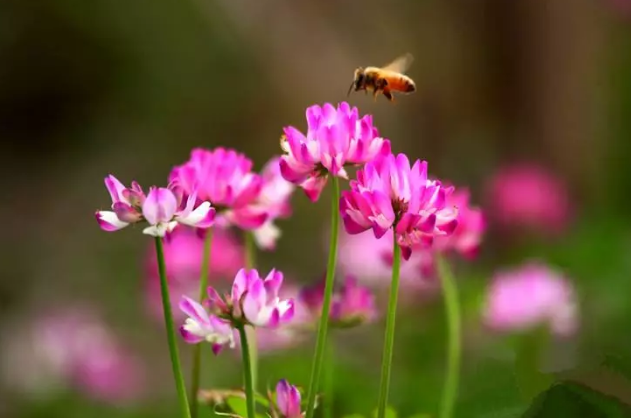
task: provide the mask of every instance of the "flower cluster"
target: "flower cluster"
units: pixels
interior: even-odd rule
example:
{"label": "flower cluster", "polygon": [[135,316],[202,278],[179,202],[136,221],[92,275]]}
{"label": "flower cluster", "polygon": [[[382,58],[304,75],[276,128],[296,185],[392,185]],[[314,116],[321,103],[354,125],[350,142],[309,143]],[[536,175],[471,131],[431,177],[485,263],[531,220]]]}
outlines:
{"label": "flower cluster", "polygon": [[185,323],[180,329],[181,334],[188,343],[197,343],[205,340],[213,344],[213,350],[217,353],[227,343],[234,347],[233,328],[243,325],[274,328],[291,320],[294,314],[294,302],[290,299],[281,300],[278,295],[283,281],[283,273],[273,269],[263,280],[255,269],[248,271],[241,269],[237,274],[234,280],[231,293],[222,297],[213,287],[208,287],[208,299],[201,304],[187,297],[183,296],[180,306],[181,310],[188,315]]}
{"label": "flower cluster", "polygon": [[[291,126],[285,127],[281,142],[282,156],[270,158],[260,173],[253,171],[253,162],[243,154],[230,148],[194,149],[187,161],[171,169],[167,187],[151,187],[147,195],[135,181],[128,188],[111,175],[104,180],[112,200],[111,211],[97,211],[96,217],[102,229],[112,232],[141,221],[150,224],[142,232],[158,238],[149,258],[147,274],[152,303],[157,311],[157,295],[161,297],[173,368],[181,411],[194,411],[187,397],[175,341],[174,315],[169,311],[171,291],[179,296],[179,332],[184,341],[191,344],[209,342],[215,355],[227,347],[242,347],[247,417],[255,418],[255,371],[250,356],[257,344],[246,345],[246,327],[252,327],[263,351],[290,346],[303,337],[303,331],[318,331],[312,378],[306,404],[307,418],[313,415],[325,351],[328,326],[346,328],[374,321],[379,316],[375,294],[362,284],[392,276],[383,353],[391,353],[394,342],[399,285],[442,290],[447,308],[450,342],[447,381],[457,382],[459,325],[457,288],[450,274],[443,274],[440,281],[434,280],[441,256],[458,254],[470,259],[478,253],[487,222],[480,209],[472,205],[468,188],[458,188],[429,176],[427,162],[392,153],[390,140],[381,137],[370,115],[360,116],[358,109],[343,102],[336,107],[328,103],[306,109],[307,129],[306,134]],[[255,268],[245,269],[245,249],[230,235],[235,227],[254,238],[259,249],[273,250],[281,233],[275,222],[291,215],[290,199],[296,187],[300,187],[311,201],[317,202],[330,176],[334,178],[332,225],[343,225],[338,267],[344,279],[335,283],[338,231],[331,231],[326,279],[301,288],[284,285],[284,274],[274,268],[263,278]],[[490,286],[483,317],[489,328],[505,331],[520,331],[543,325],[562,336],[576,332],[578,311],[574,290],[568,280],[540,264],[530,263],[518,269],[498,273]],[[561,224],[567,215],[567,198],[559,195],[559,186],[536,170],[522,169],[502,174],[493,187],[493,197],[501,221],[551,226]],[[58,328],[56,335],[74,341],[66,356],[99,358],[88,366],[105,372],[124,362],[116,357],[116,345],[97,331],[82,337],[78,352],[74,333]],[[281,379],[268,402],[271,418],[304,418],[299,389]],[[392,357],[384,354],[378,416],[385,416]],[[450,417],[457,392],[448,384],[441,408]],[[193,362],[193,394],[199,385],[200,357],[198,349]],[[234,277],[229,293],[220,292],[217,277]],[[126,380],[126,374],[103,373],[110,377],[96,383],[106,387],[115,380]],[[341,194],[338,178],[348,179],[351,166],[358,170]],[[83,384],[92,385],[91,379],[78,373]],[[54,339],[44,341],[52,346],[61,345]],[[195,298],[205,290],[207,296],[200,301]],[[330,312],[322,312],[325,300]]]}
{"label": "flower cluster", "polygon": [[105,184],[110,194],[112,201],[112,211],[96,211],[96,217],[101,229],[109,232],[119,230],[131,224],[145,220],[150,226],[144,229],[143,233],[157,237],[164,237],[166,233],[172,231],[178,223],[201,228],[209,228],[214,222],[215,210],[209,202],[205,201],[198,204],[195,191],[184,200],[182,190],[172,185],[167,188],[152,187],[146,196],[138,182],[133,182],[131,188],[127,188],[117,179],[110,174],[105,180]]}
{"label": "flower cluster", "polygon": [[343,192],[340,207],[346,231],[351,234],[357,234],[372,229],[376,238],[381,238],[390,228],[394,230],[404,258],[409,260],[413,248],[419,245],[430,247],[436,236],[445,236],[451,234],[457,226],[458,211],[456,207],[447,204],[447,199],[455,188],[442,186],[439,181],[428,179],[427,163],[417,160],[411,167],[407,156],[388,154],[370,162],[357,172],[357,179],[350,182],[351,190]]}
{"label": "flower cluster", "polygon": [[280,160],[281,173],[285,179],[300,186],[312,201],[317,201],[327,181],[327,175],[345,178],[349,177],[344,166],[363,164],[375,158],[379,153],[390,153],[390,142],[379,136],[377,129],[372,125],[372,116],[368,115],[359,118],[358,108],[352,108],[346,103],[342,103],[336,108],[329,104],[323,106],[315,105],[308,108],[306,114],[308,129],[306,135],[291,126],[284,128],[284,135],[281,141],[281,147],[285,153]]}

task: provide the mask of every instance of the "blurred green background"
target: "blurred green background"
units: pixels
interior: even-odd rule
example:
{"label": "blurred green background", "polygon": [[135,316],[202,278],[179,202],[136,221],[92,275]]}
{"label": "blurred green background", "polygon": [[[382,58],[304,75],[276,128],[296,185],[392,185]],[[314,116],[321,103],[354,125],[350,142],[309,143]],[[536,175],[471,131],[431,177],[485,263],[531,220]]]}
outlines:
{"label": "blurred green background", "polygon": [[[457,264],[464,308],[465,344],[458,417],[518,416],[529,402],[519,395],[507,342],[479,332],[480,299],[495,269],[537,257],[563,270],[576,283],[582,302],[581,335],[556,347],[558,358],[573,358],[572,379],[631,404],[631,382],[619,377],[631,362],[631,224],[628,210],[631,198],[631,2],[623,0],[479,0],[319,1],[243,0],[202,1],[139,0],[124,2],[59,0],[52,2],[5,0],[0,5],[0,135],[3,141],[3,237],[0,306],[3,345],[15,336],[10,331],[48,305],[70,305],[78,301],[93,302],[145,365],[145,395],[130,404],[114,406],[87,399],[69,389],[40,399],[20,394],[11,378],[1,381],[0,415],[10,417],[172,417],[177,413],[163,330],[148,318],[144,307],[142,263],[150,241],[129,230],[109,236],[98,229],[92,213],[110,204],[102,179],[110,172],[125,182],[135,178],[142,184],[164,184],[172,166],[186,160],[192,147],[228,146],[248,154],[259,167],[279,151],[278,138],[284,125],[305,126],[304,111],[310,104],[343,101],[356,66],[380,65],[409,50],[416,58],[408,74],[417,81],[418,93],[399,98],[394,105],[358,93],[347,99],[363,113],[371,113],[381,133],[392,140],[394,150],[428,160],[431,173],[471,188],[474,202],[485,208],[484,185],[500,165],[527,158],[545,166],[569,184],[575,215],[567,231],[556,237],[502,235],[490,228],[477,261]],[[445,336],[442,301],[439,297],[405,306],[398,323],[391,401],[403,417],[437,410],[442,384]],[[336,336],[335,417],[356,412],[368,414],[376,404],[383,322]],[[324,273],[328,191],[315,206],[298,191],[293,198],[294,216],[279,223],[284,232],[276,252],[259,254],[262,270],[275,266],[306,283]],[[262,358],[261,382],[286,377],[296,384],[307,385],[312,344]],[[206,360],[204,387],[235,387],[241,383],[236,357],[228,353]],[[619,359],[616,367],[601,367],[607,356]]]}

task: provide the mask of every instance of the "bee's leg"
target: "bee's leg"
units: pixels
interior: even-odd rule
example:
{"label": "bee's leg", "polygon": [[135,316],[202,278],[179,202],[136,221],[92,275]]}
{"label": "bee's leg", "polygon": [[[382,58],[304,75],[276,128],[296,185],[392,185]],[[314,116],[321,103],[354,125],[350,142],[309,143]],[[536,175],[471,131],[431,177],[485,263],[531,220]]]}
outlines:
{"label": "bee's leg", "polygon": [[378,94],[379,94],[379,90],[377,89],[375,89],[373,93],[373,98],[375,102],[376,102]]}
{"label": "bee's leg", "polygon": [[394,102],[394,97],[392,93],[388,90],[387,89],[383,91],[383,95],[391,102]]}

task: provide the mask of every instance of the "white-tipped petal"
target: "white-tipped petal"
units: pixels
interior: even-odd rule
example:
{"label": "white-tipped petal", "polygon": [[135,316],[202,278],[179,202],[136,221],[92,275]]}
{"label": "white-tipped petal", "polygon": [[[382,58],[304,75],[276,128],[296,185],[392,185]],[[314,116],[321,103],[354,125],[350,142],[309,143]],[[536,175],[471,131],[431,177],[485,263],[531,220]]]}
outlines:
{"label": "white-tipped petal", "polygon": [[109,211],[98,211],[96,214],[96,218],[99,225],[103,230],[110,232],[119,230],[129,225],[129,223],[121,221],[118,217],[115,212]]}

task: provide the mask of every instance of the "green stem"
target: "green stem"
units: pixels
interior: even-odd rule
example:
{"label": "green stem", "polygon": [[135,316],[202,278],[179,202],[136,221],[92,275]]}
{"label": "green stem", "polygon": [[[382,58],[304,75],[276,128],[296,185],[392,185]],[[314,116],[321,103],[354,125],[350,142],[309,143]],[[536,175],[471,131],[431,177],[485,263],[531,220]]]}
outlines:
{"label": "green stem", "polygon": [[461,322],[457,288],[449,267],[442,257],[437,256],[438,268],[443,290],[446,312],[448,328],[448,352],[446,374],[442,400],[440,418],[452,418],[458,391],[458,385],[460,362],[461,340]]}
{"label": "green stem", "polygon": [[326,361],[325,366],[324,389],[323,418],[333,418],[333,405],[334,383],[335,366],[334,357],[334,342],[332,337],[327,343]]}
{"label": "green stem", "polygon": [[[258,359],[257,338],[255,327],[251,327],[246,329],[249,340],[250,357],[252,374],[253,385],[256,389],[257,384],[258,370]],[[246,269],[252,269],[256,267],[256,252],[257,248],[254,241],[254,235],[246,230],[245,232],[246,264]]]}
{"label": "green stem", "polygon": [[331,219],[332,217],[328,260],[322,309],[321,316],[319,321],[315,352],[312,367],[307,400],[306,418],[313,418],[315,402],[326,348],[326,343],[329,319],[329,314],[333,290],[337,256],[338,238],[339,220],[340,216],[339,211],[340,187],[338,178],[334,177],[332,182],[333,184],[333,191],[331,199]]}
{"label": "green stem", "polygon": [[[193,360],[192,364],[190,402],[191,418],[196,418],[198,410],[198,394],[200,385],[201,363],[201,350],[202,344],[195,344],[193,347]],[[206,236],[204,241],[201,270],[200,272],[199,301],[201,302],[205,297],[208,285],[208,277],[210,273],[210,263],[212,236],[212,232],[209,228],[206,232]]]}
{"label": "green stem", "polygon": [[255,418],[255,408],[254,389],[252,371],[252,367],[247,333],[245,325],[241,324],[237,327],[240,335],[242,357],[245,388],[246,402],[248,418]]}
{"label": "green stem", "polygon": [[377,418],[384,418],[387,409],[393,352],[396,316],[400,277],[401,249],[397,242],[396,234],[394,234],[393,245],[393,254],[392,277],[390,287],[384,346],[382,360],[381,376],[378,405],[378,409]]}
{"label": "green stem", "polygon": [[175,382],[177,391],[181,415],[184,418],[190,418],[190,414],[185,385],[182,373],[179,357],[173,320],[166,273],[162,239],[156,236],[155,241],[161,288],[161,292],[164,316],[171,362]]}

